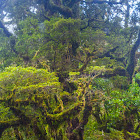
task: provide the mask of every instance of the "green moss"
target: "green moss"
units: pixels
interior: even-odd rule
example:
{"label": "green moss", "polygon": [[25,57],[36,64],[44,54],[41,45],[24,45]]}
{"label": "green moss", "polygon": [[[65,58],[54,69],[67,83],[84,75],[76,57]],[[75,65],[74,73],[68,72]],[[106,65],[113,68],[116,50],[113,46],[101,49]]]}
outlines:
{"label": "green moss", "polygon": [[113,72],[114,74],[115,75],[126,76],[126,71],[123,67],[119,66],[120,67],[116,67]]}
{"label": "green moss", "polygon": [[140,139],[140,136],[136,133],[132,133],[128,132],[126,133],[130,136],[128,137],[131,138],[135,140]]}
{"label": "green moss", "polygon": [[[52,127],[56,129],[58,126],[59,128],[59,125],[67,120],[69,120],[70,117],[75,115],[79,113],[79,111],[81,111],[83,104],[84,103],[78,102],[80,103],[76,103],[70,107],[70,108],[65,110],[62,112],[58,114],[46,114],[46,118],[50,121],[48,122],[51,126]],[[49,123],[50,122],[52,123]]]}

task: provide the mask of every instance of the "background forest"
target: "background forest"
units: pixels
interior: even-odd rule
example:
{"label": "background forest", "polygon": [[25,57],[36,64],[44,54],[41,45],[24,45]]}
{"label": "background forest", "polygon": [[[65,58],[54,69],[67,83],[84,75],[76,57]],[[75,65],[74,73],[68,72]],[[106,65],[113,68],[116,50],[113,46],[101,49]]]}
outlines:
{"label": "background forest", "polygon": [[139,61],[140,53],[140,4],[139,0],[0,0],[0,139],[3,140],[92,140],[140,140],[140,59]]}

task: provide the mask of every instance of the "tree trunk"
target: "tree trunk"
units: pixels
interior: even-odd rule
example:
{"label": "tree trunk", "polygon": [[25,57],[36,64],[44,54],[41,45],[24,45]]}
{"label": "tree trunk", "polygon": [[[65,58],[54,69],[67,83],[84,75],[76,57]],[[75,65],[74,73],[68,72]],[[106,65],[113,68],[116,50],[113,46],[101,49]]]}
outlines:
{"label": "tree trunk", "polygon": [[135,55],[137,50],[140,45],[140,31],[138,34],[138,38],[134,45],[133,46],[130,53],[129,59],[129,63],[127,67],[127,72],[129,73],[130,79],[132,82],[132,77],[134,72],[135,64]]}
{"label": "tree trunk", "polygon": [[129,15],[130,12],[130,6],[128,2],[128,0],[126,0],[125,5],[126,3],[127,10],[126,8],[125,19],[125,28],[128,28],[129,18],[130,13]]}

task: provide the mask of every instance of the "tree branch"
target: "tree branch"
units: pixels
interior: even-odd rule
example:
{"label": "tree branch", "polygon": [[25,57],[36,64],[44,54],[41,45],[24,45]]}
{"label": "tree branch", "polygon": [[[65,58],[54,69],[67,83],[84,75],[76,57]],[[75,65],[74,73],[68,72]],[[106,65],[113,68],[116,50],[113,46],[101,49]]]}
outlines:
{"label": "tree branch", "polygon": [[[121,61],[125,59],[123,58],[115,58],[109,54],[111,53],[109,52],[115,52],[118,47],[119,49],[119,46],[114,47],[116,48],[111,49],[102,55],[96,56],[95,56],[96,58],[95,59],[99,58],[110,57],[112,58],[110,59],[115,59],[119,61]],[[77,71],[82,72],[83,72],[84,68],[85,70],[87,66],[91,60],[91,57],[95,55],[95,54],[94,51],[95,53],[95,49],[92,53],[88,54],[82,67]]]}
{"label": "tree branch", "polygon": [[103,0],[103,1],[98,0],[94,0],[90,2],[82,1],[85,3],[90,4],[94,4],[92,3],[97,4],[101,4],[106,3],[110,5],[116,4],[120,4],[124,3],[125,0],[121,0],[120,2],[112,1],[107,1]]}
{"label": "tree branch", "polygon": [[52,9],[50,10],[57,11],[61,14],[68,18],[71,17],[72,17],[73,13],[72,15],[72,10],[68,7],[62,5],[58,5],[54,4],[55,3],[51,0],[49,2],[51,8]]}
{"label": "tree branch", "polygon": [[0,139],[4,130],[5,132],[5,128],[6,129],[12,126],[19,126],[21,122],[20,123],[20,119],[13,119],[15,120],[4,121],[0,121]]}

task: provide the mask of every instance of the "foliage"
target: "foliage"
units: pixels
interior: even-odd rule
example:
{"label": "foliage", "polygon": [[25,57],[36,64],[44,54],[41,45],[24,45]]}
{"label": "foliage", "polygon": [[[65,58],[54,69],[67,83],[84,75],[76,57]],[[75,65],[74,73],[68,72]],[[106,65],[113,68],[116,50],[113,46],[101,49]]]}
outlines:
{"label": "foliage", "polygon": [[[63,110],[64,109],[62,99],[61,101],[61,96],[68,95],[68,93],[64,92],[63,91],[57,77],[56,78],[55,73],[51,73],[44,69],[36,69],[32,67],[23,68],[21,67],[9,67],[5,69],[5,71],[0,74],[0,79],[1,99],[0,97],[1,105],[1,111],[2,115],[1,118],[1,122],[5,120],[6,118],[6,122],[9,121],[7,120],[12,121],[14,114],[19,114],[13,111],[12,108],[16,108],[16,109],[21,111],[24,112],[26,117],[31,119],[31,126],[33,125],[32,123],[33,119],[38,118],[39,123],[38,125],[42,124],[42,128],[46,127],[45,122],[46,122],[41,114],[41,111],[43,114],[43,110],[48,112],[45,114],[49,117],[54,117],[48,114],[50,113],[57,112],[58,112],[62,109]],[[18,116],[14,117],[18,120]],[[60,118],[61,114],[57,116]],[[56,99],[52,98],[56,96]],[[56,111],[56,108],[58,108],[58,111]],[[24,120],[25,122],[27,121],[28,123],[28,120]],[[2,111],[4,108],[5,112]],[[24,128],[25,130],[28,128]]]}
{"label": "foliage", "polygon": [[[45,31],[44,33],[45,41],[46,39],[48,40],[41,49],[41,55],[48,56],[47,58],[51,63],[51,67],[54,69],[69,69],[75,65],[75,62],[72,62],[73,56],[76,55],[76,49],[80,46],[78,45],[79,39],[79,29],[80,21],[69,18],[70,19],[57,18],[59,19],[52,19],[49,21],[46,20],[44,23],[45,27]],[[51,50],[51,54],[50,52]]]}
{"label": "foliage", "polygon": [[0,139],[20,139],[43,140],[50,139],[59,140],[68,139],[72,140],[93,139],[114,139],[118,140],[139,139],[140,135],[140,124],[139,120],[140,110],[139,96],[140,92],[139,54],[138,49],[140,45],[139,20],[139,2],[131,0],[105,1],[98,0],[94,1],[68,0],[15,0],[11,1],[5,0],[1,0],[0,3],[0,115]]}

